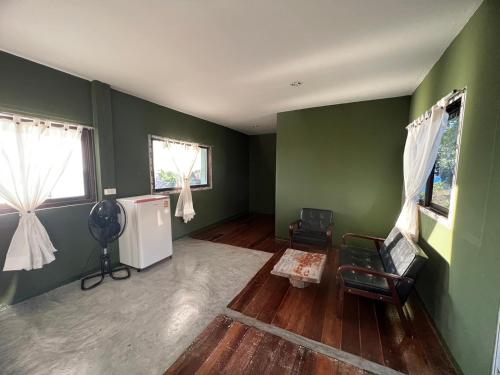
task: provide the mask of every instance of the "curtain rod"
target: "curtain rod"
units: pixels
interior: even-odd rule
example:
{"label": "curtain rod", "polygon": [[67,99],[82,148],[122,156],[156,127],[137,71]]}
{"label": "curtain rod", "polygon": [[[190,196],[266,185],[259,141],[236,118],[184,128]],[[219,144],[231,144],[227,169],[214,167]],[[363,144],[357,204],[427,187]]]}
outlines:
{"label": "curtain rod", "polygon": [[182,141],[170,138],[153,135],[150,135],[151,139],[155,139],[167,142],[183,145],[193,145],[206,148],[211,147],[211,146],[206,145],[194,142]]}
{"label": "curtain rod", "polygon": [[73,123],[69,123],[67,122],[47,119],[28,116],[13,113],[5,112],[0,112],[0,118],[6,118],[4,119],[14,120],[15,117],[19,117],[22,122],[34,122],[38,121],[44,123],[49,123],[55,125],[63,126],[67,126],[71,128],[76,128],[81,127],[87,129],[93,130],[94,128],[90,126]]}
{"label": "curtain rod", "polygon": [[429,118],[432,112],[432,108],[436,106],[443,106],[445,107],[455,101],[456,98],[461,95],[466,91],[466,87],[461,89],[455,89],[451,92],[439,100],[428,110],[414,120],[408,125],[407,124],[406,129],[413,127],[420,126],[425,119]]}
{"label": "curtain rod", "polygon": [[197,145],[197,143],[184,141],[175,140],[167,138],[166,137],[165,141],[171,143],[183,145]]}

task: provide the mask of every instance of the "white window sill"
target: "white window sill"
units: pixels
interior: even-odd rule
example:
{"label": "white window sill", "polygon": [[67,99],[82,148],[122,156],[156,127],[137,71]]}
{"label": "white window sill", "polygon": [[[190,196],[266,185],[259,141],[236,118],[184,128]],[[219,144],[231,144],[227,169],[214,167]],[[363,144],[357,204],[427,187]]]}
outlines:
{"label": "white window sill", "polygon": [[[165,195],[178,194],[181,192],[181,188],[177,188],[179,189],[175,189],[163,191],[152,192],[152,194],[159,195]],[[214,188],[211,186],[204,186],[202,187],[191,187],[191,189],[190,189],[192,192],[197,191],[210,190]]]}
{"label": "white window sill", "polygon": [[434,211],[433,211],[426,207],[419,205],[419,212],[431,218],[440,224],[444,226],[449,229],[453,228],[452,227],[451,213],[446,217]]}

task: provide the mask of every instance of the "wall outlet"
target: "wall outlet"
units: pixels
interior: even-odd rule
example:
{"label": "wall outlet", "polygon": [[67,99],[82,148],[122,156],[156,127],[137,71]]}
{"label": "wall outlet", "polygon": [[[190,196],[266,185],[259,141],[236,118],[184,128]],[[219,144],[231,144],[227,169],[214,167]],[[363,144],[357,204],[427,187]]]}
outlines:
{"label": "wall outlet", "polygon": [[116,195],[116,188],[105,188],[104,191],[104,195]]}

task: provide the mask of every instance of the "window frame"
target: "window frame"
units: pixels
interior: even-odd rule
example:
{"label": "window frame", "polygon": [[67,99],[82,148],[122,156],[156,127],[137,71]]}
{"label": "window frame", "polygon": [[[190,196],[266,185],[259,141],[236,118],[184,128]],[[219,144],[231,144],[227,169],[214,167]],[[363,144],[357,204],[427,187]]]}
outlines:
{"label": "window frame", "polygon": [[454,211],[456,190],[456,183],[457,179],[460,154],[462,132],[465,106],[465,89],[451,98],[448,102],[445,110],[450,114],[456,111],[459,111],[459,119],[455,160],[454,173],[450,193],[450,207],[448,208],[444,207],[432,202],[432,197],[434,184],[433,181],[437,160],[433,167],[429,176],[427,179],[425,187],[424,198],[419,201],[419,206],[425,210],[429,210],[432,214],[437,215],[437,218],[443,218],[447,220],[451,218]]}
{"label": "window frame", "polygon": [[[153,135],[149,135],[148,138],[149,163],[150,175],[150,188],[152,194],[162,194],[179,193],[182,188],[180,187],[176,187],[159,189],[155,189],[154,161],[153,154],[153,141],[156,140],[165,142],[170,141],[186,144],[191,144],[195,143],[181,140],[164,137]],[[207,145],[198,143],[196,144],[201,148],[207,149],[207,183],[199,185],[190,185],[191,191],[204,190],[208,190],[213,188],[212,181],[212,146]]]}
{"label": "window frame", "polygon": [[[84,188],[85,194],[81,196],[47,199],[44,203],[37,207],[35,211],[42,209],[53,208],[74,205],[95,203],[97,198],[96,183],[94,150],[93,133],[93,129],[85,126],[82,130],[81,140],[82,146],[82,154],[83,172]],[[18,212],[17,210],[4,203],[0,203],[0,214],[6,214]]]}

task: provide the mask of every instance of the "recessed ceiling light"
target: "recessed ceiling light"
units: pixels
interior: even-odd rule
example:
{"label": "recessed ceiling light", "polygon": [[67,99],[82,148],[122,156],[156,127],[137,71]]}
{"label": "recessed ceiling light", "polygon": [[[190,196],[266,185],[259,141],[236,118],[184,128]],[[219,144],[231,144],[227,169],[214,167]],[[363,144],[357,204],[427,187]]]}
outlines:
{"label": "recessed ceiling light", "polygon": [[299,87],[304,83],[300,81],[294,81],[290,83],[290,86],[295,87]]}

